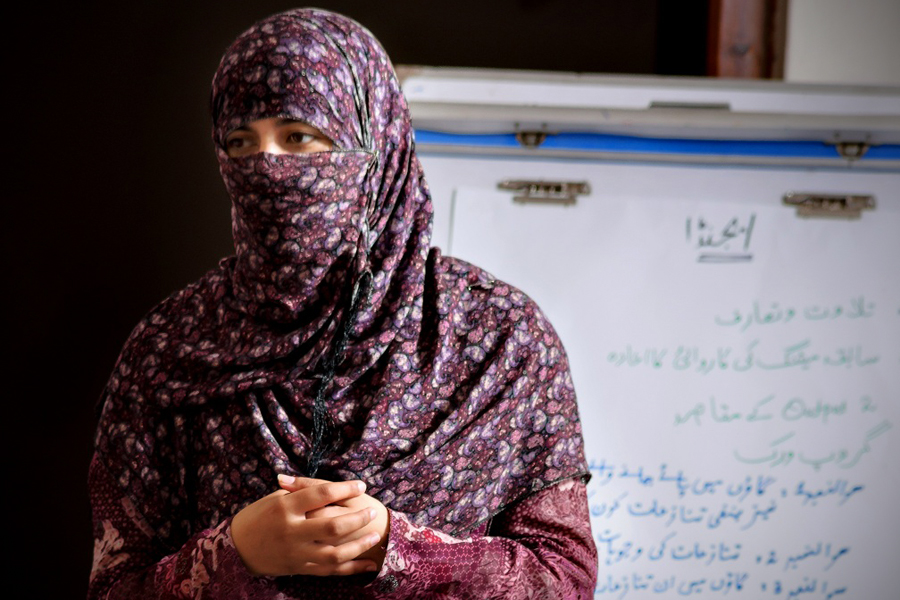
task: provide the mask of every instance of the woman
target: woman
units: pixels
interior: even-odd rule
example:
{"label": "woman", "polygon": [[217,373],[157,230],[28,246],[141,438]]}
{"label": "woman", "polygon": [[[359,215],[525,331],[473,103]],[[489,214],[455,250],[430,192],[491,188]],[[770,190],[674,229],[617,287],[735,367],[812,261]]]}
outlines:
{"label": "woman", "polygon": [[142,320],[127,341],[107,386],[90,475],[96,540],[90,597],[304,598],[329,597],[453,598],[590,597],[596,576],[596,554],[589,527],[581,433],[567,360],[555,332],[528,297],[481,270],[430,248],[431,203],[414,147],[407,107],[387,56],[368,31],[346,17],[304,8],[266,18],[238,38],[225,54],[212,84],[213,135],[223,178],[231,198],[235,253],[197,282],[167,299]]}

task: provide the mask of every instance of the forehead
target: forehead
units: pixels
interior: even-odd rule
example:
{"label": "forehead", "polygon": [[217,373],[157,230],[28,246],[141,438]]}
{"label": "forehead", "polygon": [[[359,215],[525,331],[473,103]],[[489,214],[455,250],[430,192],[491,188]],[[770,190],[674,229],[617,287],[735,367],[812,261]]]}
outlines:
{"label": "forehead", "polygon": [[359,72],[365,72],[365,64],[354,64],[355,57],[365,55],[339,45],[350,41],[358,47],[365,39],[351,31],[346,31],[323,19],[314,19],[315,14],[296,11],[269,18],[257,24],[239,37],[228,50],[222,60],[213,82],[212,106],[216,139],[221,143],[227,133],[251,121],[275,117],[287,117],[310,123],[344,148],[358,147],[364,137],[363,128],[368,125],[360,121],[360,100],[365,94]]}

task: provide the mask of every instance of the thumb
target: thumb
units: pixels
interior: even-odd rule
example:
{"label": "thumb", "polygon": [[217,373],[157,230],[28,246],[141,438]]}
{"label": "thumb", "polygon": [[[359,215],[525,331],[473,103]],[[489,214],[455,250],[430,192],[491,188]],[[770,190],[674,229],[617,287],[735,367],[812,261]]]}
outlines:
{"label": "thumb", "polygon": [[326,480],[303,477],[299,477],[283,474],[278,474],[277,479],[281,488],[290,492],[294,492],[306,488],[327,483],[330,483]]}

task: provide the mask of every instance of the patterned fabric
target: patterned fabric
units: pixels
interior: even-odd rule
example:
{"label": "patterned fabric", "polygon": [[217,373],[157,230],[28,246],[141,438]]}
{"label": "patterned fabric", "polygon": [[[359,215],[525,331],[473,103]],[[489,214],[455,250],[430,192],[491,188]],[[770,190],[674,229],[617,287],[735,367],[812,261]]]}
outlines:
{"label": "patterned fabric", "polygon": [[[510,505],[563,480],[586,475],[579,420],[566,356],[553,329],[528,296],[477,268],[430,248],[431,202],[414,148],[408,110],[389,61],[373,36],[354,21],[324,11],[303,9],[269,17],[246,32],[228,49],[213,80],[213,134],[225,185],[231,195],[235,252],[197,282],[167,299],[140,321],[124,347],[107,386],[96,441],[97,459],[149,536],[145,556],[178,556],[202,531],[215,530],[243,507],[276,489],[276,473],[304,475],[312,445],[313,404],[319,384],[325,387],[327,417],[333,425],[318,477],[335,480],[362,478],[371,494],[409,522],[457,536],[469,534]],[[290,117],[318,127],[336,143],[333,151],[302,155],[258,154],[232,159],[224,151],[225,134],[246,122],[269,117]],[[101,510],[98,565],[111,565],[119,539],[104,524]],[[214,537],[202,542],[210,552],[229,543]]]}
{"label": "patterned fabric", "polygon": [[573,480],[548,487],[501,513],[489,524],[484,522],[463,538],[452,537],[438,530],[413,525],[403,513],[389,511],[391,527],[383,569],[378,574],[343,577],[254,577],[244,567],[231,539],[230,518],[193,536],[176,552],[159,560],[154,534],[102,464],[96,459],[90,469],[97,545],[88,598],[140,600],[185,598],[215,600],[286,600],[290,598],[304,600],[348,598],[396,600],[430,598],[486,600],[565,599],[592,599],[597,575],[597,556],[591,533],[585,485]]}

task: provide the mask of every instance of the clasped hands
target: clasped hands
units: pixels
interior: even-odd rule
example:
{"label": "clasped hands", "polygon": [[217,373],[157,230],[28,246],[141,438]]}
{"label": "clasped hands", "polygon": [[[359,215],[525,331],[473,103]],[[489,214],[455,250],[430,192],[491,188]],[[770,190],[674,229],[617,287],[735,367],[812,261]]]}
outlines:
{"label": "clasped hands", "polygon": [[248,570],[255,575],[275,576],[300,574],[322,576],[354,574],[381,570],[388,535],[389,521],[387,510],[382,503],[365,493],[365,484],[360,481],[329,482],[324,480],[279,475],[281,489],[247,506],[234,516],[231,527],[235,547]]}

